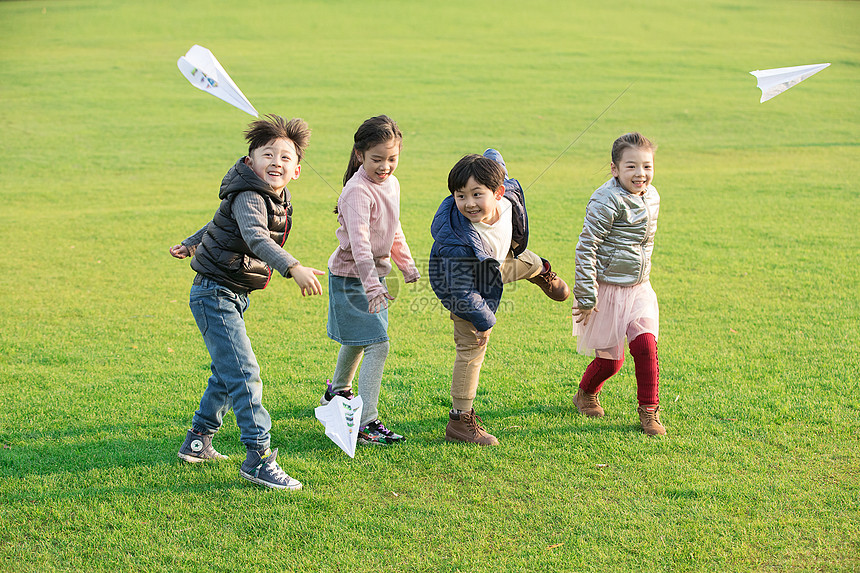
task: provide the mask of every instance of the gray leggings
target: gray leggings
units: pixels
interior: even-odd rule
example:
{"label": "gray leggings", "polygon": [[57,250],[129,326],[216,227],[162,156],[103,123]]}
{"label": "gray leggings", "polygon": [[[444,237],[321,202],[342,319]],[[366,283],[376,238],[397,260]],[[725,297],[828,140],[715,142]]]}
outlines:
{"label": "gray leggings", "polygon": [[338,355],[338,359],[332,381],[332,388],[334,392],[351,388],[356,371],[361,363],[358,381],[358,395],[362,397],[363,407],[360,423],[361,427],[378,418],[378,402],[384,366],[389,350],[389,340],[364,346],[356,346],[342,345]]}

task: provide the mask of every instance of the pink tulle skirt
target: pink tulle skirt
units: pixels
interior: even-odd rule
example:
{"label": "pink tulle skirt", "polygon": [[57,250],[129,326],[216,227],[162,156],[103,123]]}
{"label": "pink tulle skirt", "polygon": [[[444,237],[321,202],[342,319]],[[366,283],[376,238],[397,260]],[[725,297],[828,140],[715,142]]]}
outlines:
{"label": "pink tulle skirt", "polygon": [[591,313],[587,327],[577,321],[575,316],[573,324],[573,336],[578,338],[577,351],[584,355],[614,360],[623,358],[625,337],[630,342],[642,333],[652,333],[657,339],[659,332],[659,311],[657,297],[649,281],[640,284],[629,287],[598,283],[596,312]]}

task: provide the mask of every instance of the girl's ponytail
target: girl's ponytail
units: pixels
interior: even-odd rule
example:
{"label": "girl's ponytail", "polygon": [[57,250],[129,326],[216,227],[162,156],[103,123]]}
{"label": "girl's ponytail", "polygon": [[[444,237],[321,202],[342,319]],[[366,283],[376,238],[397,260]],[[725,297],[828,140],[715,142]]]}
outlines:
{"label": "girl's ponytail", "polygon": [[350,153],[350,157],[349,161],[348,166],[344,175],[343,182],[344,186],[358,170],[362,164],[358,158],[358,151],[354,145]]}

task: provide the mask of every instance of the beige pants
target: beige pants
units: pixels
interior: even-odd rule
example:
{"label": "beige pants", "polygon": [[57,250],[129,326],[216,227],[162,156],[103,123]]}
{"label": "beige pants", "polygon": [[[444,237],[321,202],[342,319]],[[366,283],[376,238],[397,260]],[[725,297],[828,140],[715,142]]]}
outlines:
{"label": "beige pants", "polygon": [[[454,325],[454,337],[456,352],[451,387],[452,405],[455,410],[470,411],[477,391],[481,367],[486,353],[487,345],[479,346],[477,331],[472,323],[451,313],[451,318]],[[527,249],[515,259],[510,252],[500,267],[503,283],[509,283],[519,280],[531,278],[543,272],[543,261],[539,256]]]}

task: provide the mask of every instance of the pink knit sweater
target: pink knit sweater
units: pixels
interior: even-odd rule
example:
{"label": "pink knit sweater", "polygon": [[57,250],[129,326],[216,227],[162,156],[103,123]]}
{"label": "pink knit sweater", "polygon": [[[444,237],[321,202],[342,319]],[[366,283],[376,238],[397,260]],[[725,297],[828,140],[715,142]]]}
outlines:
{"label": "pink knit sweater", "polygon": [[414,282],[420,275],[413,260],[399,221],[400,207],[400,189],[398,180],[392,175],[380,185],[370,180],[362,166],[345,185],[338,201],[338,219],[340,226],[335,233],[339,243],[328,262],[329,271],[336,275],[361,279],[368,301],[387,291],[377,278],[387,276],[391,270],[391,258],[403,274],[405,282]]}

